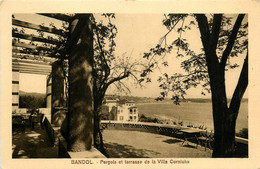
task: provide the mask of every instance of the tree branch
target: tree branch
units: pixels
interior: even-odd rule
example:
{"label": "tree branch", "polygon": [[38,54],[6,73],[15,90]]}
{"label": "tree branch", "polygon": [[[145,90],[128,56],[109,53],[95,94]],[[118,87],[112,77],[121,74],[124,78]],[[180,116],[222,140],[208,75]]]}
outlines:
{"label": "tree branch", "polygon": [[107,86],[108,86],[117,81],[119,81],[129,76],[130,74],[130,72],[128,71],[126,71],[122,74],[124,75],[122,75],[110,80],[107,84]]}
{"label": "tree branch", "polygon": [[243,68],[242,68],[240,76],[235,90],[231,100],[230,107],[233,111],[231,112],[236,113],[238,113],[239,107],[240,109],[240,104],[245,91],[248,85],[248,50],[247,53],[246,57],[244,61]]}
{"label": "tree branch", "polygon": [[131,72],[129,72],[131,76],[129,77],[133,77],[133,78],[142,88],[142,84],[140,83],[138,78]]}
{"label": "tree branch", "polygon": [[176,22],[170,29],[161,39],[162,42],[162,39],[166,38],[169,33],[173,30],[180,20],[184,19],[183,18],[179,18]]}
{"label": "tree branch", "polygon": [[222,18],[222,14],[215,14],[213,18],[213,24],[212,31],[209,43],[210,51],[216,53],[216,49],[218,42],[219,35],[220,31],[220,29]]}
{"label": "tree branch", "polygon": [[236,39],[237,34],[243,19],[245,14],[239,14],[232,30],[232,32],[230,36],[229,37],[228,43],[225,49],[221,58],[221,63],[220,61],[222,69],[224,69],[227,61],[228,57],[229,56],[232,49],[235,41]]}
{"label": "tree branch", "polygon": [[[208,45],[210,34],[210,33],[208,25],[207,17],[203,14],[195,14],[197,22],[198,22],[199,28],[201,35],[202,42],[205,52],[209,51],[208,50]],[[206,54],[207,56],[207,53]]]}
{"label": "tree branch", "polygon": [[101,61],[104,63],[105,67],[105,77],[107,77],[103,79],[105,79],[109,76],[110,72],[110,68],[107,63],[106,61],[107,61],[105,57],[105,55],[100,41],[98,31],[96,31],[97,37],[97,41],[100,49],[101,55],[102,56]]}
{"label": "tree branch", "polygon": [[219,71],[215,71],[216,65],[219,65],[218,56],[217,58],[216,51],[216,47],[218,40],[220,26],[222,15],[214,15],[214,23],[212,31],[212,35],[210,32],[208,23],[207,18],[204,14],[196,14],[196,19],[198,23],[201,35],[202,43],[204,48],[206,61],[208,68],[209,75],[210,75],[214,78],[217,76],[213,75]]}

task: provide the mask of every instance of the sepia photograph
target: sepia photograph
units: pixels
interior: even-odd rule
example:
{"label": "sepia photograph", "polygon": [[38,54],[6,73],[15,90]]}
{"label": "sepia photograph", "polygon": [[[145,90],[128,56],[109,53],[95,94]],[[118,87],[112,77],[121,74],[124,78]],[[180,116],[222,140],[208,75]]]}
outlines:
{"label": "sepia photograph", "polygon": [[51,14],[12,14],[12,70],[13,76],[12,83],[13,87],[12,120],[12,138],[13,158],[57,157],[70,157],[70,153],[86,151],[93,149],[102,156],[115,158],[134,158],[205,157],[248,157],[248,106],[247,102],[248,68],[248,16],[244,14],[116,14],[112,13],[96,14]]}
{"label": "sepia photograph", "polygon": [[[212,161],[217,169],[224,164],[217,166],[215,162],[221,159],[234,161],[234,166],[259,167],[259,163],[251,163],[259,154],[253,154],[253,146],[259,149],[253,140],[251,133],[258,133],[257,129],[252,126],[258,117],[249,102],[256,100],[250,92],[255,79],[249,80],[254,71],[250,66],[251,52],[249,44],[249,31],[254,25],[250,20],[250,15],[247,11],[195,12],[191,11],[179,12],[166,11],[152,12],[119,12],[107,10],[54,12],[29,10],[25,12],[11,10],[9,18],[6,18],[10,46],[4,49],[9,52],[8,59],[10,84],[8,91],[10,96],[1,102],[11,110],[5,118],[9,126],[4,133],[11,137],[2,141],[9,154],[5,158],[18,164],[24,160],[39,159],[60,163],[69,168],[74,167],[125,167],[150,166],[158,168],[179,166],[188,168],[193,163],[199,166],[197,161]],[[30,167],[38,161],[32,161]],[[1,91],[3,81],[1,76]],[[206,163],[201,167],[206,169]],[[5,57],[1,56],[2,62]],[[7,99],[8,104],[4,104]]]}

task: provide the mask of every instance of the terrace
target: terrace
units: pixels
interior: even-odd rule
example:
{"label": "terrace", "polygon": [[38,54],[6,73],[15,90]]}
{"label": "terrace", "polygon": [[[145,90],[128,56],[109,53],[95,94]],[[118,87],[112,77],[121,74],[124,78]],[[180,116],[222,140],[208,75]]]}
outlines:
{"label": "terrace", "polygon": [[[73,17],[65,15],[49,14],[39,14],[44,16],[68,22],[70,25],[70,32],[64,32],[55,28],[50,28],[14,19],[12,24],[15,26],[46,32],[59,35],[69,34],[68,40],[64,46],[56,46],[56,48],[49,48],[46,47],[21,43],[16,38],[54,44],[58,43],[56,41],[40,37],[36,38],[33,36],[17,32],[13,29],[13,53],[12,82],[13,86],[12,95],[12,109],[16,111],[19,107],[19,73],[43,74],[48,76],[46,87],[47,89],[47,106],[50,110],[44,115],[51,118],[44,118],[43,122],[44,128],[40,127],[39,122],[33,130],[30,126],[25,125],[25,132],[17,130],[13,132],[13,158],[35,158],[76,157],[80,158],[85,157],[104,157],[100,152],[93,147],[94,122],[93,107],[94,102],[93,98],[93,84],[88,83],[92,81],[92,74],[93,44],[92,29],[89,15],[77,15]],[[177,132],[188,128],[186,127],[163,125],[164,124],[134,123],[102,122],[105,147],[109,157],[121,157],[128,158],[138,157],[142,158],[149,157],[183,157],[188,158],[193,157],[200,158],[211,157],[212,150],[201,148],[195,140],[190,140],[183,143],[185,136],[179,137],[175,137]],[[64,93],[64,76],[63,63],[70,63],[68,72],[69,76],[68,80],[69,86],[69,90],[68,97],[71,101],[65,106]],[[68,144],[61,135],[60,128],[64,123],[65,116],[71,121],[66,127],[69,140]],[[237,139],[237,147],[245,147],[239,157],[247,157],[247,140]],[[57,54],[58,49],[62,47],[62,53]],[[13,110],[13,116],[18,113]],[[68,106],[68,112],[64,108]],[[48,51],[46,54],[41,51]],[[87,31],[79,31],[83,29]],[[53,52],[53,49],[57,50]]]}
{"label": "terrace", "polygon": [[[199,146],[196,149],[196,144],[191,142],[186,143],[182,145],[183,140],[169,136],[153,133],[140,131],[130,130],[119,130],[111,128],[108,128],[103,131],[104,145],[110,158],[178,158],[210,158],[211,156],[212,150],[208,149],[205,151],[204,147]],[[50,138],[51,133],[50,135],[46,121],[45,126],[43,130],[38,123],[33,131],[27,124],[24,134],[21,130],[16,130],[13,132],[12,143],[12,154],[13,158],[57,158],[60,156],[59,152],[61,148],[60,143],[54,143],[55,139]]]}
{"label": "terrace", "polygon": [[[173,132],[182,127],[178,126],[150,123],[140,123],[102,121],[104,143],[107,153],[110,158],[211,158],[212,150],[203,146],[198,146],[196,140],[191,140],[187,141],[183,145],[183,138],[175,137]],[[43,124],[45,128],[41,128],[40,124],[38,123],[33,131],[29,125],[27,125],[24,133],[18,130],[13,132],[13,143],[12,147],[13,153],[13,158],[58,158],[91,157],[96,156],[94,157],[104,158],[104,156],[94,149],[92,152],[74,153],[68,152],[66,148],[66,142],[60,134],[59,131],[59,127],[53,127],[46,117]],[[247,157],[247,140],[237,137],[236,139],[238,156],[243,157]]]}

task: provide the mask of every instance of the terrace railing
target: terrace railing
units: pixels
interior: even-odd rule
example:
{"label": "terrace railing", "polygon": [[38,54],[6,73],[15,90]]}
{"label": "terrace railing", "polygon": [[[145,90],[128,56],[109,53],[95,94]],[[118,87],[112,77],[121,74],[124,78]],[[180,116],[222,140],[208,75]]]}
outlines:
{"label": "terrace railing", "polygon": [[[163,124],[156,123],[142,122],[124,122],[116,121],[102,120],[101,122],[101,126],[103,130],[108,129],[124,130],[139,131],[152,133],[164,135],[179,138],[181,138],[181,136],[177,134],[179,130],[187,129],[191,127],[177,125]],[[237,137],[235,138],[236,144],[236,148],[237,156],[240,157],[247,157],[248,155],[248,139],[243,138],[235,136]],[[210,133],[205,130],[200,130],[201,133],[205,134],[205,132]],[[213,140],[211,144],[215,144],[213,142]]]}

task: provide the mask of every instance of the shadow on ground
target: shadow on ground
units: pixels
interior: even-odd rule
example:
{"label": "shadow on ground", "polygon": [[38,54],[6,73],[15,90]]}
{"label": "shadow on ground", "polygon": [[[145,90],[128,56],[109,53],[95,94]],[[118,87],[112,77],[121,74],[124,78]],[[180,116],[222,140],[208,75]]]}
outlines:
{"label": "shadow on ground", "polygon": [[186,144],[182,146],[184,147],[191,148],[195,148],[196,150],[196,146],[194,145]]}
{"label": "shadow on ground", "polygon": [[169,144],[176,144],[174,143],[184,142],[182,140],[176,139],[167,139],[162,141]]}
{"label": "shadow on ground", "polygon": [[159,154],[159,153],[150,150],[142,149],[137,149],[131,146],[127,145],[122,145],[117,143],[113,143],[109,142],[110,143],[105,143],[104,145],[108,154],[110,158],[150,158],[152,156]]}
{"label": "shadow on ground", "polygon": [[44,129],[41,128],[40,125],[36,125],[34,129],[32,129],[28,126],[27,125],[24,132],[21,130],[17,129],[13,130],[12,135],[12,157],[15,158],[56,158],[58,154],[58,152],[57,148],[53,147],[50,146],[50,143],[47,134]]}

